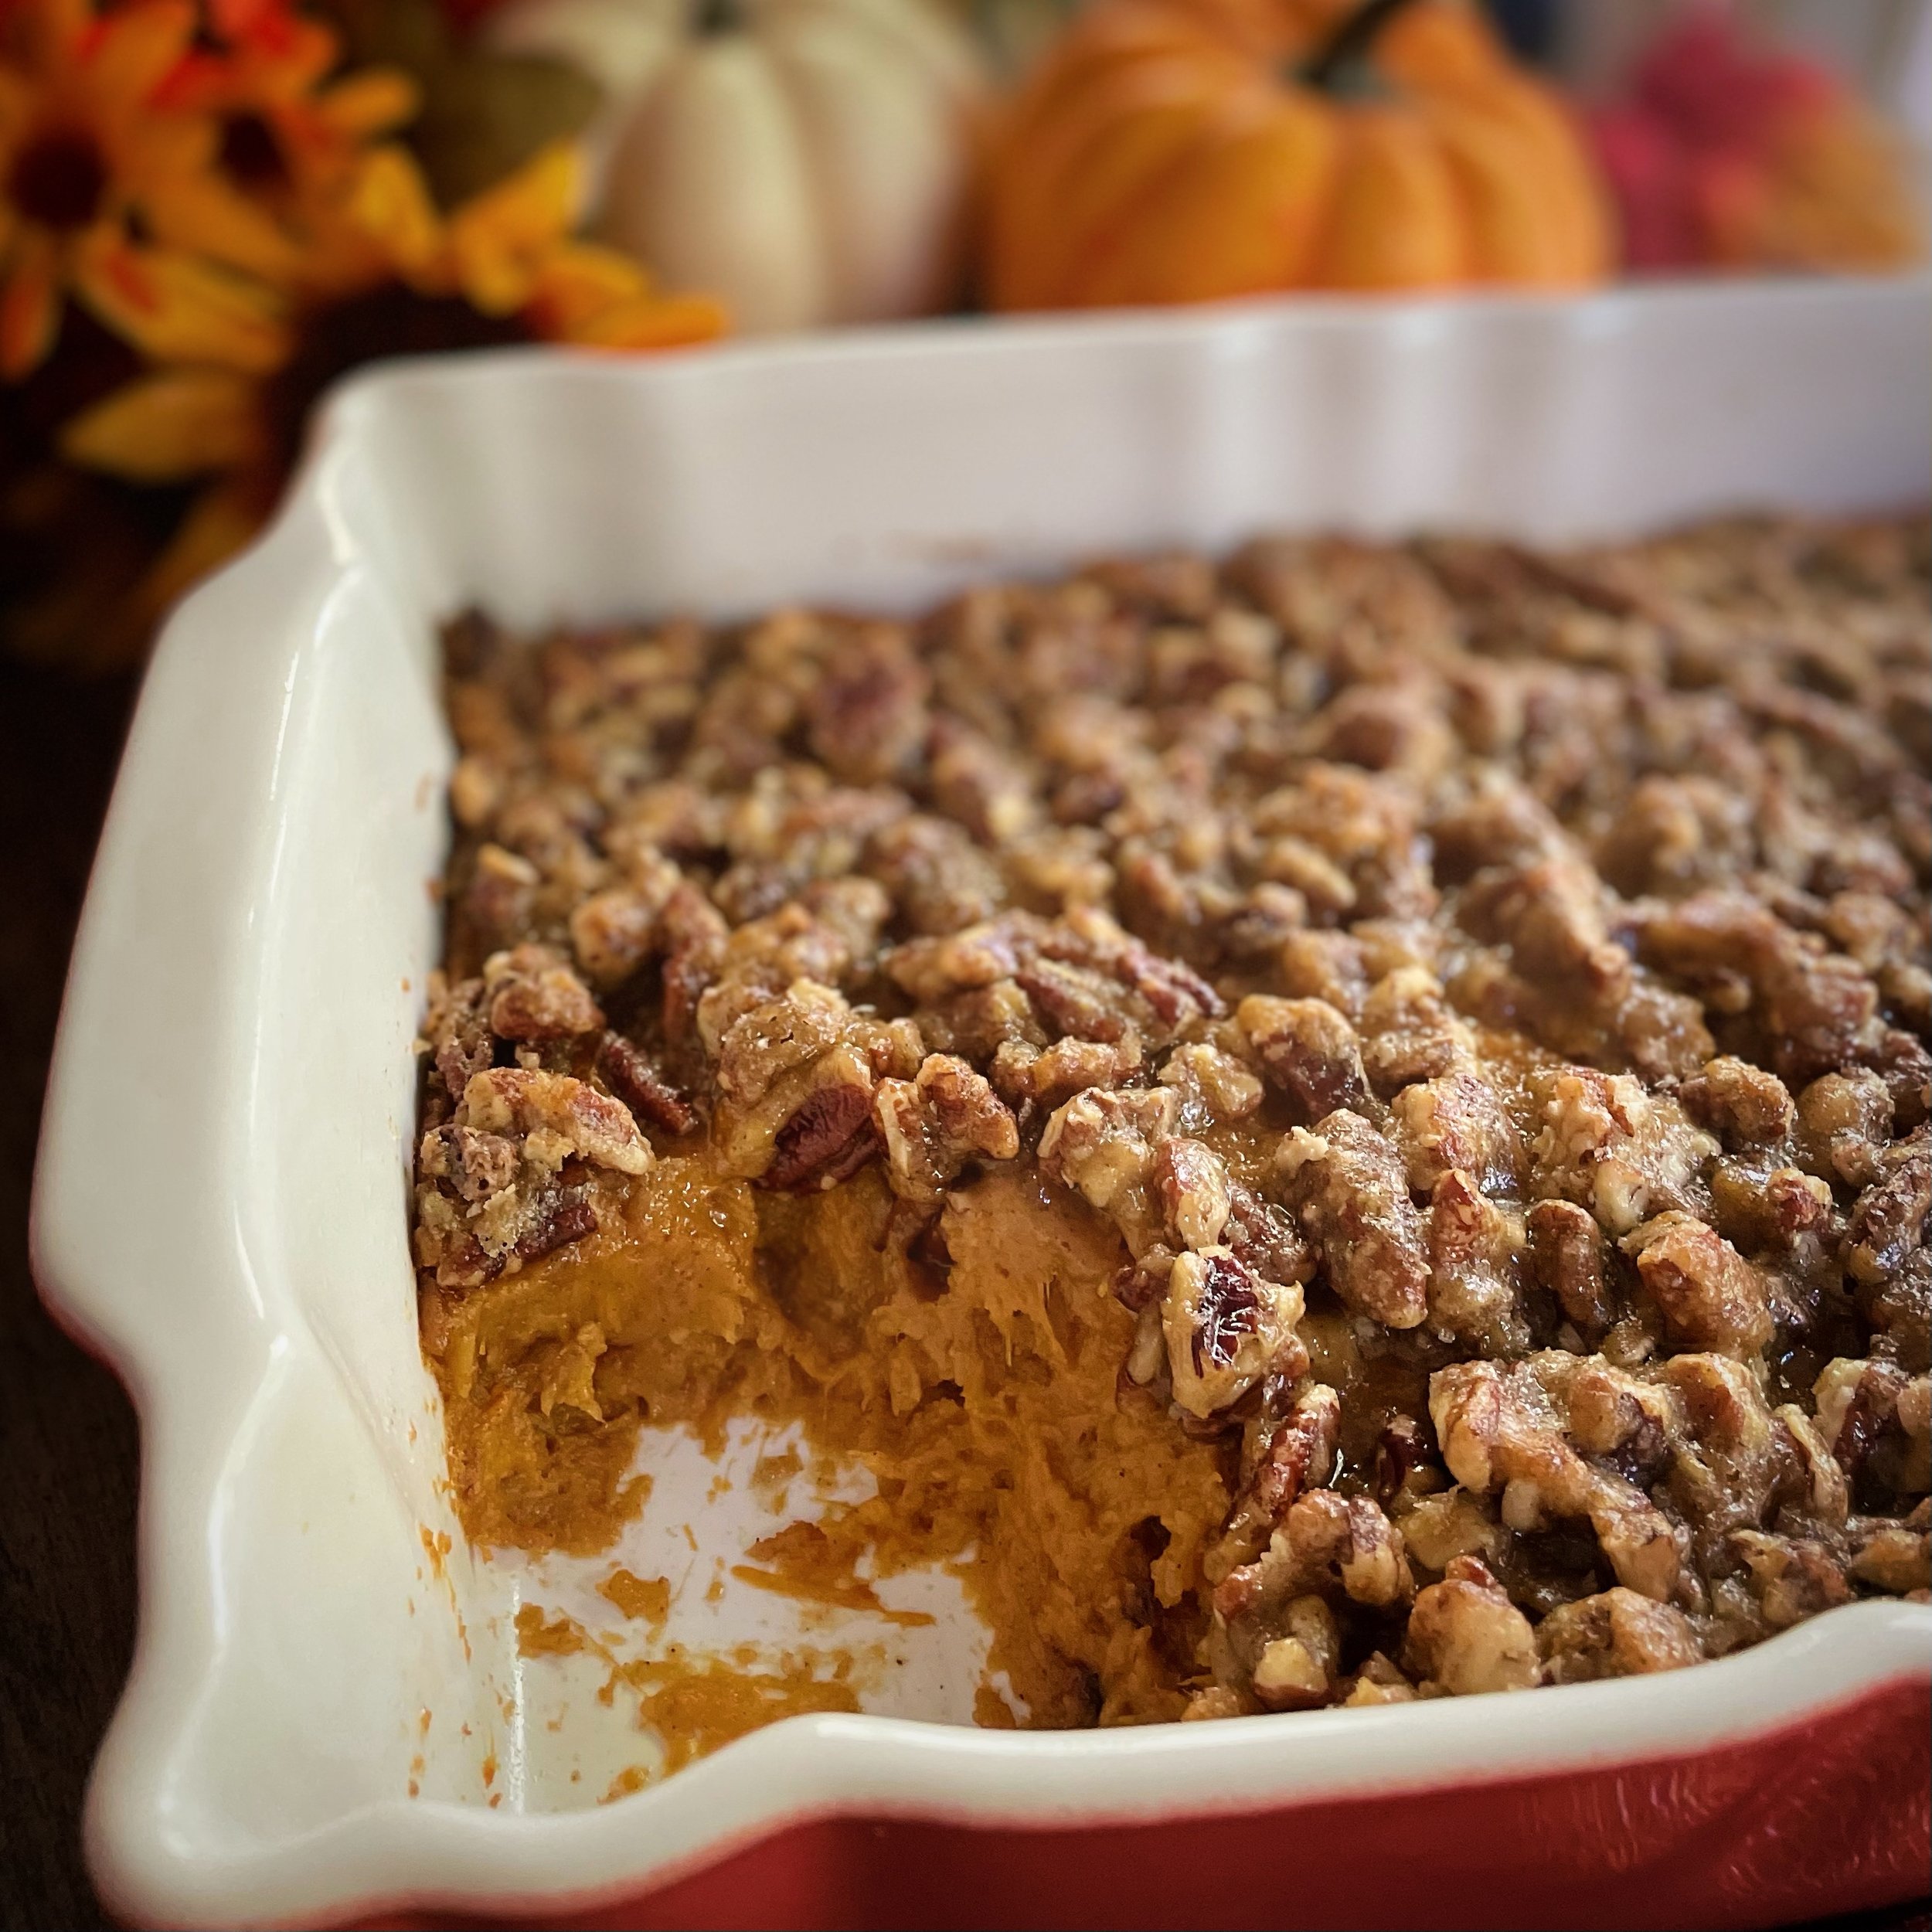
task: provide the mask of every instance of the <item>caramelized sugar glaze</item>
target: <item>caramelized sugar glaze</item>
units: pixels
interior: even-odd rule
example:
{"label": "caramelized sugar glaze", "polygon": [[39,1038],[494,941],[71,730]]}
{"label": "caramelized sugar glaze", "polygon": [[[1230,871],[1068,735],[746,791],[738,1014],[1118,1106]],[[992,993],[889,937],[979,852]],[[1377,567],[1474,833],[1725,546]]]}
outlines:
{"label": "caramelized sugar glaze", "polygon": [[937,1561],[961,1574],[1030,1725],[1063,1726],[1374,1702],[1671,1668],[1739,1647],[1857,1595],[1927,1589],[1930,787],[1927,524],[1917,518],[1842,526],[1739,522],[1562,557],[1495,545],[1263,540],[1219,563],[1179,555],[1106,563],[1053,586],[990,586],[908,624],[791,611],[729,631],[680,622],[517,640],[471,616],[447,634],[455,770],[447,955],[427,1015],[416,1226],[423,1345],[444,1391],[461,1515],[478,1543],[594,1554],[643,1500],[633,1451],[646,1419],[719,1440],[733,1417],[801,1424],[815,1452],[869,1469],[878,1492],[757,1552],[766,1573],[815,1600],[859,1602],[873,1577]]}

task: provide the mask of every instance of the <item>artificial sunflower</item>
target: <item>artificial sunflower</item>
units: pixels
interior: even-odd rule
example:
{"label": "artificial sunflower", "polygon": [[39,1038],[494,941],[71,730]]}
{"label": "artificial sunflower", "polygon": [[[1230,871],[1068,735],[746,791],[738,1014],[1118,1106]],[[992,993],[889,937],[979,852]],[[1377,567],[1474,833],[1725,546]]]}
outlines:
{"label": "artificial sunflower", "polygon": [[662,294],[634,261],[571,237],[580,194],[579,151],[562,143],[543,151],[512,176],[445,214],[437,209],[415,161],[400,145],[386,145],[367,155],[337,206],[312,212],[313,240],[298,274],[278,291],[287,351],[271,368],[213,361],[159,369],[136,377],[68,422],[60,445],[70,461],[122,478],[159,484],[213,475],[128,602],[131,623],[150,624],[189,585],[246,543],[267,518],[294,460],[313,402],[338,375],[379,356],[547,341],[611,350],[655,349],[702,342],[723,332],[725,315],[709,298]]}
{"label": "artificial sunflower", "polygon": [[[304,214],[345,184],[372,141],[393,133],[418,111],[420,90],[411,76],[390,66],[374,66],[338,75],[342,49],[334,28],[280,0],[204,0],[203,32],[163,83],[159,97],[165,105],[213,119],[219,132],[216,165],[226,179],[279,224],[298,250],[305,242]],[[300,257],[280,265],[284,273],[300,272]]]}
{"label": "artificial sunflower", "polygon": [[232,366],[270,368],[283,352],[272,310],[250,278],[286,272],[294,252],[274,221],[218,170],[219,131],[212,117],[166,104],[161,97],[194,39],[197,15],[183,0],[140,0],[97,15],[90,0],[19,0],[0,12],[0,379],[18,379],[43,361],[57,336],[65,298],[73,296],[144,355],[162,360],[211,357]]}
{"label": "artificial sunflower", "polygon": [[[168,604],[254,534],[279,496],[316,396],[340,373],[375,358],[537,340],[628,351],[699,342],[722,332],[724,316],[709,299],[663,295],[634,262],[574,238],[583,189],[577,149],[556,141],[478,193],[439,207],[417,155],[395,136],[417,111],[417,83],[389,67],[343,68],[338,29],[287,0],[0,0],[0,611],[7,648],[104,668],[136,657]],[[109,569],[98,538],[124,526],[128,536]]]}
{"label": "artificial sunflower", "polygon": [[580,155],[567,143],[549,147],[510,177],[446,214],[437,209],[413,157],[390,143],[365,155],[338,201],[311,212],[311,242],[298,270],[276,291],[286,351],[270,368],[212,358],[145,373],[78,414],[65,428],[60,447],[72,461],[134,480],[165,482],[225,471],[230,498],[271,497],[296,454],[309,405],[336,375],[379,355],[543,340],[617,350],[665,348],[710,339],[726,325],[719,306],[706,298],[663,295],[629,259],[573,239],[571,230],[580,201]]}

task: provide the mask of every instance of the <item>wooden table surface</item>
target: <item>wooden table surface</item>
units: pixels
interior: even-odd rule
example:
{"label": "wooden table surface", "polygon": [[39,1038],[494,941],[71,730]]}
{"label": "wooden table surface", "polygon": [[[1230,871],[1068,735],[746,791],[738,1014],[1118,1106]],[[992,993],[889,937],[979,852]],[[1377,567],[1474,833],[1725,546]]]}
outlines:
{"label": "wooden table surface", "polygon": [[[107,1924],[80,1857],[77,1821],[87,1772],[128,1668],[134,1634],[137,1432],[131,1407],[113,1376],[59,1332],[36,1300],[26,1263],[26,1213],[39,1111],[70,937],[132,692],[130,683],[83,685],[0,662],[0,1928],[89,1927]],[[1865,1932],[1932,1932],[1932,1899],[1882,1913],[1821,1923]]]}

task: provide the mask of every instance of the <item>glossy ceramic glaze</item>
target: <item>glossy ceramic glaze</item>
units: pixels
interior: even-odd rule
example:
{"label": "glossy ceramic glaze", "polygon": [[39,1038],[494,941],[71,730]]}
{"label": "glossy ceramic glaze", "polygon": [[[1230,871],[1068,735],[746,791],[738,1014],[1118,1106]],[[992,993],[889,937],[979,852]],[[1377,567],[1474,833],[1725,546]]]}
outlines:
{"label": "glossy ceramic glaze", "polygon": [[[36,1177],[35,1263],[51,1305],[127,1379],[143,1417],[142,1620],[134,1676],[94,1774],[87,1825],[94,1871],[115,1909],[134,1920],[236,1925],[519,1916],[549,1923],[1747,1923],[1908,1894],[1925,1883],[1932,1607],[1876,1604],[1838,1611],[1744,1656],[1678,1676],[1498,1698],[1104,1734],[1002,1734],[889,1714],[795,1719],[608,1807],[584,1768],[636,1742],[597,1736],[591,1683],[543,1678],[515,1654],[512,1614],[583,1580],[470,1559],[447,1512],[437,1406],[417,1354],[405,1220],[416,1024],[436,940],[447,743],[439,715],[434,622],[471,600],[518,621],[688,609],[724,616],[793,598],[904,608],[990,570],[1049,570],[1097,550],[1175,541],[1223,545],[1264,526],[1491,528],[1537,539],[1621,532],[1738,505],[1877,508],[1932,492],[1932,284],[1662,289],[1573,301],[1259,304],[1210,314],[903,330],[635,365],[528,353],[428,363],[366,376],[340,393],[277,528],[172,620],[143,694],[77,943]],[[873,1709],[948,1716],[976,1631],[957,1604],[923,1686]]]}

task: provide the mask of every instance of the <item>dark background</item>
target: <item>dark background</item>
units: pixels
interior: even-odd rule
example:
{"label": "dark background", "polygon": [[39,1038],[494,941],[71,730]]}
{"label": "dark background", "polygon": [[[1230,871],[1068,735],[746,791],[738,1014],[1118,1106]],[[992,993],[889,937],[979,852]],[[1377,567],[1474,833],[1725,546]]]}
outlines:
{"label": "dark background", "polygon": [[[71,936],[134,689],[130,679],[84,684],[0,660],[0,1929],[85,1928],[107,1924],[81,1867],[77,1825],[86,1774],[128,1669],[134,1633],[137,1434],[131,1410],[112,1375],[62,1335],[36,1301],[26,1260],[28,1204],[39,1108]],[[1932,1900],[1894,1910],[1821,1923],[1852,1932],[1932,1932]]]}

